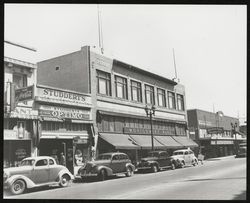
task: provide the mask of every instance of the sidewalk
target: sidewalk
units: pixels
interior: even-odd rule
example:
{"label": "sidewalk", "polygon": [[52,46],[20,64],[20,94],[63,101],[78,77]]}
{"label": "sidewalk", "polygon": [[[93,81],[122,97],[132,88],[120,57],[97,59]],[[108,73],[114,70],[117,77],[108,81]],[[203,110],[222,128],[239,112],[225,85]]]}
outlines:
{"label": "sidewalk", "polygon": [[235,158],[235,155],[229,155],[231,156],[218,157],[206,159],[203,161],[211,161],[220,160],[233,159]]}

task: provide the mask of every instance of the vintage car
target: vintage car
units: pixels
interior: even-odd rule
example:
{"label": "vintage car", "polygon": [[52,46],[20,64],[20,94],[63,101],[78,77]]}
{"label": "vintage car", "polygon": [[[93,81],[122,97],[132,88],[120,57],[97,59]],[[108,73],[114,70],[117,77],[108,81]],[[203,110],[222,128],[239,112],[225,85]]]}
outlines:
{"label": "vintage car", "polygon": [[4,183],[4,189],[9,189],[12,194],[20,194],[24,192],[26,188],[30,188],[43,186],[50,185],[58,184],[62,187],[68,186],[70,182],[74,177],[67,168],[61,165],[56,164],[56,162],[54,158],[47,156],[39,156],[37,157],[30,157],[23,159],[18,167],[5,168],[3,177]]}
{"label": "vintage car", "polygon": [[162,169],[170,168],[174,170],[175,168],[179,166],[180,163],[179,163],[175,160],[169,156],[169,154],[165,151],[153,151],[149,152],[147,157],[141,159],[139,163],[137,164],[137,168],[138,172],[147,170],[151,170],[151,172],[155,172],[154,173]]}
{"label": "vintage car", "polygon": [[198,165],[198,160],[195,156],[193,151],[190,149],[180,149],[182,150],[178,150],[174,151],[172,156],[170,157],[175,160],[179,163],[181,163],[180,166],[182,168],[186,166],[187,165],[191,165],[195,166]]}
{"label": "vintage car", "polygon": [[237,152],[235,156],[235,158],[240,158],[248,156],[247,155],[247,148],[246,143],[241,143],[243,144],[239,144]]}
{"label": "vintage car", "polygon": [[101,154],[97,157],[95,161],[90,161],[88,162],[78,170],[78,175],[83,179],[87,177],[94,176],[98,177],[98,179],[102,181],[106,179],[109,176],[120,174],[122,173],[129,177],[133,175],[135,168],[128,156],[124,153],[116,152],[111,152],[109,153],[105,153]]}

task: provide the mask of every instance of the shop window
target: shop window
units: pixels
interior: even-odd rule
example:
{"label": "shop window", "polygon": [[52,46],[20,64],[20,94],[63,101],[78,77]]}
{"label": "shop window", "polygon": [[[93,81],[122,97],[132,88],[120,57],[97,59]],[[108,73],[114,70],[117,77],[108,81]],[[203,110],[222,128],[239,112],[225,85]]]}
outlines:
{"label": "shop window", "polygon": [[153,105],[155,104],[154,93],[154,88],[153,86],[145,85],[145,99],[147,104],[151,104]]}
{"label": "shop window", "polygon": [[110,74],[102,71],[97,70],[97,90],[98,94],[102,94],[104,95],[111,96],[111,81],[110,77],[111,78]]}
{"label": "shop window", "polygon": [[142,83],[138,82],[131,80],[131,97],[132,101],[142,102],[142,99],[141,94],[142,96],[141,88],[141,84]]}
{"label": "shop window", "polygon": [[168,92],[168,97],[169,109],[176,109],[175,96],[176,95],[172,92]]}
{"label": "shop window", "polygon": [[13,75],[13,84],[14,84],[16,89],[20,88],[27,87],[27,75],[23,74],[19,74],[15,73]]}
{"label": "shop window", "polygon": [[127,99],[127,79],[122,77],[116,76],[115,77],[115,81],[116,93],[116,97],[120,98]]}
{"label": "shop window", "polygon": [[178,110],[180,110],[184,111],[184,99],[183,95],[177,94],[177,102]]}
{"label": "shop window", "polygon": [[158,87],[157,92],[158,106],[166,107],[166,101],[165,90],[161,89],[160,90]]}

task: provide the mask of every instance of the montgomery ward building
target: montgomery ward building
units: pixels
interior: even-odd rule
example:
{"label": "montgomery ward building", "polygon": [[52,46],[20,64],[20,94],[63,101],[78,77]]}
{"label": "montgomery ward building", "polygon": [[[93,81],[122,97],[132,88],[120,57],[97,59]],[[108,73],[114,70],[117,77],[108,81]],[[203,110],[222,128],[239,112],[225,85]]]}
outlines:
{"label": "montgomery ward building", "polygon": [[[166,78],[103,55],[98,50],[88,46],[85,46],[79,51],[47,60],[38,63],[38,74],[37,79],[39,85],[46,86],[63,91],[77,92],[79,94],[91,96],[93,128],[94,142],[93,152],[100,153],[112,151],[122,151],[128,154],[133,161],[137,160],[151,149],[152,145],[151,138],[151,123],[152,127],[154,149],[172,150],[185,147],[195,147],[198,145],[187,137],[187,118],[184,86]],[[152,124],[146,113],[146,106],[149,108],[155,107],[155,112],[152,116]],[[94,153],[85,156],[95,156]]]}

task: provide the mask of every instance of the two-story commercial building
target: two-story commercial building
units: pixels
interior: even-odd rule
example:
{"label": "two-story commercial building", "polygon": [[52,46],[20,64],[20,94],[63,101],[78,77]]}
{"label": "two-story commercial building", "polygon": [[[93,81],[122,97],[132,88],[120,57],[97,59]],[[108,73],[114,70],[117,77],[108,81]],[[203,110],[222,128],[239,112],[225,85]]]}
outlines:
{"label": "two-story commercial building", "polygon": [[95,144],[93,151],[99,153],[111,151],[124,151],[135,161],[152,148],[151,132],[151,122],[145,111],[146,105],[149,109],[154,105],[155,111],[152,120],[152,128],[154,148],[159,149],[172,150],[185,147],[195,147],[198,145],[187,137],[187,119],[185,95],[185,90],[183,85],[179,84],[174,81],[120,61],[104,55],[96,49],[89,46],[85,46],[79,51],[43,61],[38,63],[38,75],[37,80],[39,85],[49,86],[55,88],[67,91],[74,91],[79,93],[91,95],[92,111],[92,117],[94,129]]}
{"label": "two-story commercial building", "polygon": [[36,65],[32,63],[27,62],[8,57],[4,57],[4,127],[3,136],[4,146],[4,167],[16,166],[23,158],[30,156],[36,156],[36,141],[37,131],[38,111],[33,108],[34,85],[36,81]]}
{"label": "two-story commercial building", "polygon": [[215,113],[197,109],[191,109],[187,110],[188,120],[188,126],[190,134],[190,138],[197,142],[201,148],[202,152],[205,156],[205,158],[210,158],[215,157],[226,156],[235,154],[237,144],[247,139],[239,131],[239,119],[223,115],[219,112]]}

